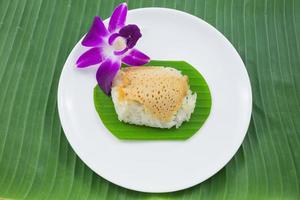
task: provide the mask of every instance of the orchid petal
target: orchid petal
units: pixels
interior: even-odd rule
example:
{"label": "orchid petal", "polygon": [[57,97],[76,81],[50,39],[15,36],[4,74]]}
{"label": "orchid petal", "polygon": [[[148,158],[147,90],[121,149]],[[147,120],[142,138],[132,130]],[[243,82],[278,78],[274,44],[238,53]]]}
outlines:
{"label": "orchid petal", "polygon": [[84,46],[91,47],[97,46],[102,44],[100,43],[103,43],[103,37],[107,35],[108,33],[108,32],[100,17],[96,16],[94,19],[93,23],[89,31],[86,35],[82,41],[82,45]]}
{"label": "orchid petal", "polygon": [[128,54],[124,57],[122,58],[122,62],[123,62],[128,65],[133,66],[138,66],[143,65],[149,62],[150,60],[150,58],[148,56],[136,49],[132,49],[129,54]]}
{"label": "orchid petal", "polygon": [[76,64],[78,68],[83,68],[92,65],[100,63],[103,59],[102,53],[102,49],[97,47],[96,48],[92,48],[81,55],[78,59],[76,63]]}
{"label": "orchid petal", "polygon": [[108,95],[109,95],[111,90],[112,82],[115,76],[120,68],[121,64],[120,61],[115,61],[108,59],[103,62],[102,63],[97,71],[96,76],[97,81],[101,89]]}
{"label": "orchid petal", "polygon": [[109,32],[114,32],[118,29],[124,26],[125,24],[127,13],[127,5],[126,3],[122,3],[114,10],[109,22],[109,26],[108,28]]}

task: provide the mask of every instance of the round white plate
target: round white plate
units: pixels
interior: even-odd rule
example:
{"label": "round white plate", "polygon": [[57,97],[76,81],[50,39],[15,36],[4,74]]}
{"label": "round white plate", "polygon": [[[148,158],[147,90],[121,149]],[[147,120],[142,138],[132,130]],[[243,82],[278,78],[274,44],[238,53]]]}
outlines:
{"label": "round white plate", "polygon": [[244,64],[235,49],[223,35],[206,22],[192,15],[176,10],[161,8],[144,8],[128,11],[127,24],[133,23],[138,25],[141,29],[143,36],[138,43],[137,48],[149,55],[152,59],[173,60],[184,60],[193,65],[204,77],[208,83],[212,96],[212,109],[209,117],[202,128],[191,138],[185,141],[123,141],[116,138],[106,129],[94,108],[93,95],[93,89],[96,84],[95,74],[97,66],[86,69],[76,69],[75,63],[79,55],[86,50],[79,41],[70,54],[61,73],[58,90],[58,105],[60,120],[66,136],[73,149],[86,165],[99,175],[109,181],[120,186],[134,190],[146,192],[168,192],[180,190],[193,186],[209,178],[225,166],[238,150],[246,134],[250,119],[252,107],[252,98],[250,82]]}

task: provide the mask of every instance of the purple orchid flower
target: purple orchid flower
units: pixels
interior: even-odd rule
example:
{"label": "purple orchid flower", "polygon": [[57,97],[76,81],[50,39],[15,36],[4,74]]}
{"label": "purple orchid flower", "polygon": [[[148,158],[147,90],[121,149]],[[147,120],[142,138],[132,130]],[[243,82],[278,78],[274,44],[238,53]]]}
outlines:
{"label": "purple orchid flower", "polygon": [[143,65],[149,62],[150,58],[146,55],[133,47],[134,47],[141,36],[140,30],[137,25],[132,24],[126,25],[125,24],[127,12],[127,3],[123,3],[116,7],[110,19],[108,28],[107,30],[100,17],[96,16],[90,29],[84,38],[81,43],[85,47],[93,47],[80,56],[76,63],[78,68],[83,68],[100,63],[100,66],[97,71],[96,76],[97,81],[101,89],[108,95],[110,94],[112,82],[115,76],[120,68],[122,63],[133,66],[138,66]]}

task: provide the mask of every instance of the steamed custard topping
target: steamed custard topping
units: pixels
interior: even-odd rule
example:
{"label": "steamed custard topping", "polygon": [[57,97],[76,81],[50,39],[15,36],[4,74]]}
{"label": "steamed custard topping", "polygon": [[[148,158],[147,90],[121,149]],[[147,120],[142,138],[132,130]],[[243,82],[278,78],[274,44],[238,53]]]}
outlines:
{"label": "steamed custard topping", "polygon": [[137,102],[141,104],[145,107],[145,111],[149,112],[159,119],[166,122],[170,121],[177,112],[181,106],[183,101],[186,96],[189,89],[188,80],[187,76],[183,76],[180,72],[171,68],[159,67],[152,67],[146,66],[144,67],[130,67],[120,70],[113,84],[114,88],[116,86],[118,91],[119,101],[132,101]]}

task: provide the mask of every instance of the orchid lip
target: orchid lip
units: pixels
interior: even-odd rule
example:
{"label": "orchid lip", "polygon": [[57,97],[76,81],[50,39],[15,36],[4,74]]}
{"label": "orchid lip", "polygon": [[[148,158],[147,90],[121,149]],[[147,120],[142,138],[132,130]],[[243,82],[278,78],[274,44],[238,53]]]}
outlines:
{"label": "orchid lip", "polygon": [[125,49],[126,47],[127,49],[127,42],[124,38],[119,36],[120,37],[115,38],[114,43],[113,41],[112,46],[116,51],[120,51]]}
{"label": "orchid lip", "polygon": [[109,45],[112,45],[114,41],[118,36],[119,38],[119,33],[114,33],[109,37],[108,41]]}
{"label": "orchid lip", "polygon": [[120,56],[126,53],[126,52],[130,49],[126,47],[126,48],[120,51],[114,51],[114,55]]}
{"label": "orchid lip", "polygon": [[142,35],[138,26],[134,24],[130,24],[121,28],[119,32],[119,35],[126,39],[127,45],[128,48],[130,49],[134,47],[139,39]]}

